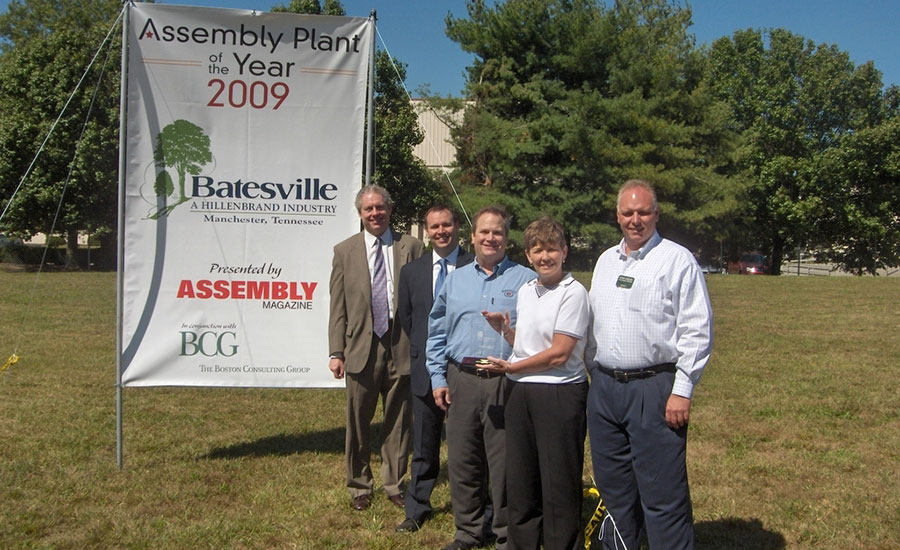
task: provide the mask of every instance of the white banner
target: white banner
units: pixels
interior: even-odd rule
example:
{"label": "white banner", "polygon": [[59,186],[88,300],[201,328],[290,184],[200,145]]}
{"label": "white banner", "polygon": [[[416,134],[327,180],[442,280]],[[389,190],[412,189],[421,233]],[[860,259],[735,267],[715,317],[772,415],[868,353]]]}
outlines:
{"label": "white banner", "polygon": [[366,19],[132,3],[128,37],[127,148],[122,315],[122,383],[127,386],[176,385],[266,387],[341,387],[327,368],[328,285],[333,245],[360,229],[353,201],[361,181],[367,76],[374,24]]}

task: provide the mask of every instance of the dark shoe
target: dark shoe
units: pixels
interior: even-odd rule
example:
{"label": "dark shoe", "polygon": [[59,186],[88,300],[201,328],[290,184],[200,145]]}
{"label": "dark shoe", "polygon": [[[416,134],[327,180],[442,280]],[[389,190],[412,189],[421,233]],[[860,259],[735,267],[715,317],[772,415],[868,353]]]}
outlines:
{"label": "dark shoe", "polygon": [[389,495],[388,498],[395,506],[402,509],[405,508],[405,501],[404,497],[402,493],[399,493],[395,495]]}
{"label": "dark shoe", "polygon": [[441,549],[443,550],[468,550],[479,547],[478,543],[462,541],[462,540],[455,539]]}
{"label": "dark shoe", "polygon": [[359,511],[363,511],[369,508],[371,504],[371,494],[363,494],[353,498],[351,504],[352,509]]}
{"label": "dark shoe", "polygon": [[395,531],[401,533],[412,533],[416,532],[421,528],[421,524],[415,520],[411,518],[407,518],[395,528]]}

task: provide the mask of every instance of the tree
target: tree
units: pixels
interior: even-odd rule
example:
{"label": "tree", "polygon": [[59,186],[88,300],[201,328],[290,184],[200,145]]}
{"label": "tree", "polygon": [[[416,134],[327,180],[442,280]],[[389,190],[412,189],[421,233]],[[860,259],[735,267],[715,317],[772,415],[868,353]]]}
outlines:
{"label": "tree", "polygon": [[643,177],[656,184],[666,233],[693,248],[713,247],[734,204],[730,173],[733,134],[723,125],[728,109],[714,99],[702,81],[704,62],[687,30],[691,20],[690,9],[659,0],[620,0],[610,9],[592,0],[510,0],[490,6],[483,0],[468,1],[468,19],[447,18],[447,35],[477,57],[468,69],[467,92],[475,103],[454,133],[463,181],[481,187],[493,187],[514,214],[519,229],[544,212],[562,221],[573,243],[595,257],[598,247],[607,246],[620,238],[614,219],[615,191],[626,178]]}
{"label": "tree", "polygon": [[876,274],[878,269],[900,265],[900,144],[900,118],[894,117],[877,126],[864,129],[844,137],[839,148],[832,148],[818,158],[814,171],[822,200],[821,214],[816,221],[816,230],[829,245],[824,248],[824,258],[859,276],[865,273]]}
{"label": "tree", "polygon": [[[719,99],[730,106],[728,125],[742,136],[737,164],[747,177],[746,199],[755,243],[769,253],[774,273],[778,274],[786,252],[796,247],[820,247],[831,250],[834,258],[841,238],[836,230],[839,226],[848,229],[854,225],[852,212],[845,209],[843,222],[835,223],[837,211],[833,205],[852,198],[840,185],[823,185],[827,181],[836,182],[839,166],[835,162],[844,140],[883,122],[886,111],[880,75],[871,62],[856,67],[836,46],[817,45],[784,29],[769,30],[767,47],[761,31],[748,29],[717,40],[709,52],[708,84]],[[875,180],[865,179],[857,182],[867,185]],[[830,228],[822,232],[823,223]]]}
{"label": "tree", "polygon": [[[413,148],[423,140],[423,135],[418,125],[418,120],[405,89],[406,67],[399,60],[393,59],[384,51],[379,51],[376,56],[375,105],[374,119],[375,130],[373,182],[383,186],[389,191],[394,202],[392,223],[402,229],[408,229],[411,224],[422,219],[425,211],[434,203],[442,200],[443,194],[440,185],[421,160],[413,155]],[[289,5],[276,7],[272,11],[286,11],[305,14],[323,14],[323,8],[318,0],[292,0]],[[345,15],[344,8],[338,0],[325,0],[324,15]]]}
{"label": "tree", "polygon": [[10,0],[6,13],[0,15],[0,50],[8,51],[33,40],[47,38],[57,31],[66,30],[90,29],[98,26],[102,27],[109,24],[121,8],[121,2],[117,0],[99,0],[73,3],[69,0]]}
{"label": "tree", "polygon": [[385,187],[391,194],[394,204],[392,222],[400,228],[408,229],[411,223],[422,220],[425,211],[433,204],[443,200],[441,189],[435,177],[430,174],[422,160],[414,155],[413,148],[423,140],[424,136],[418,124],[418,118],[403,84],[406,77],[405,65],[390,57],[387,52],[381,50],[376,54],[375,109],[375,161],[373,181]]}
{"label": "tree", "polygon": [[324,6],[317,0],[293,0],[287,5],[281,5],[273,6],[271,12],[283,12],[313,15],[321,15],[342,16],[346,14],[344,8],[339,0],[325,0]]}
{"label": "tree", "polygon": [[[89,63],[122,6],[115,0],[72,4],[58,0],[13,0],[7,13],[0,15],[0,116],[0,205],[5,206]],[[67,235],[67,264],[74,265],[78,231],[112,234],[115,228],[118,151],[118,34],[115,38],[89,73],[47,142],[31,173],[20,189],[3,220],[3,230],[24,236],[50,231],[67,177],[69,181],[55,229]],[[110,245],[108,252],[113,256],[116,248]],[[86,117],[93,101],[91,118]]]}

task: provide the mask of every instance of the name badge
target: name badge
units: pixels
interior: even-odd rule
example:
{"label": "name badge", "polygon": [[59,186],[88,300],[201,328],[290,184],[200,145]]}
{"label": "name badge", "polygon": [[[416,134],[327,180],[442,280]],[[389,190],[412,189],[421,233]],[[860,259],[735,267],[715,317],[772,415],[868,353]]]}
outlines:
{"label": "name badge", "polygon": [[623,275],[620,275],[616,282],[616,287],[628,289],[632,288],[634,282],[634,278]]}

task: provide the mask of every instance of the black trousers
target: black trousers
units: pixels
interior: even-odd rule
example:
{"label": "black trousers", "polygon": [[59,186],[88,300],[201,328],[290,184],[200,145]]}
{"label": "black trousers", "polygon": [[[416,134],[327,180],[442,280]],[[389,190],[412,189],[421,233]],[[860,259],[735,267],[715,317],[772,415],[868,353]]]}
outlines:
{"label": "black trousers", "polygon": [[543,547],[549,550],[583,548],[583,527],[581,523],[583,458],[586,429],[585,407],[589,383],[557,384],[515,382],[510,380],[505,412],[507,463],[507,492],[509,527],[508,549],[539,549],[543,540]]}
{"label": "black trousers", "polygon": [[435,404],[433,396],[431,392],[424,395],[412,395],[413,431],[413,454],[411,462],[411,478],[405,498],[405,507],[406,517],[414,520],[421,524],[432,511],[430,499],[440,471],[440,459],[441,433],[444,420],[444,412]]}

